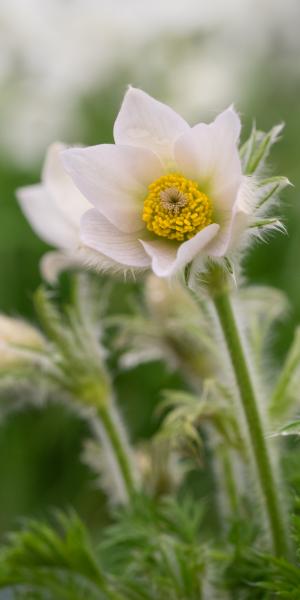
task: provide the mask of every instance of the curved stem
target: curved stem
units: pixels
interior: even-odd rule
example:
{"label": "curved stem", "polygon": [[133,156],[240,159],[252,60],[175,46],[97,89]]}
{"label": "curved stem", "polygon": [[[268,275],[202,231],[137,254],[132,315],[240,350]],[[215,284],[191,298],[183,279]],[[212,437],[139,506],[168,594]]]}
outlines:
{"label": "curved stem", "polygon": [[117,414],[112,405],[99,408],[99,414],[103,428],[113,451],[114,457],[124,484],[124,488],[129,499],[133,497],[136,489],[133,464],[132,465],[130,448],[124,432],[122,424]]}
{"label": "curved stem", "polygon": [[267,513],[275,552],[279,557],[287,554],[289,545],[287,536],[285,523],[281,509],[277,483],[263,426],[262,420],[259,411],[255,391],[242,341],[235,318],[229,295],[226,291],[222,291],[213,298],[220,324],[222,329],[240,394],[241,401],[248,429],[250,441]]}

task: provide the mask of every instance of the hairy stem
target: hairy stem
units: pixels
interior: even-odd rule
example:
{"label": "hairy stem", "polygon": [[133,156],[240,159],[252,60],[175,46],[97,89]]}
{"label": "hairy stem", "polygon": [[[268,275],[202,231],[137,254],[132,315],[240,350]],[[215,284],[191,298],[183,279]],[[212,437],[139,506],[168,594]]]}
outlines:
{"label": "hairy stem", "polygon": [[[120,418],[115,408],[111,403],[107,406],[101,406],[98,410],[98,412],[106,440],[103,440],[103,434],[100,430],[100,437],[104,443],[108,441],[110,447],[113,453],[114,460],[122,481],[125,493],[128,500],[132,499],[136,490],[136,483],[135,472],[131,454],[131,450]],[[94,428],[97,435],[99,433],[94,423]]]}
{"label": "hairy stem", "polygon": [[231,514],[236,515],[238,514],[239,510],[238,492],[233,469],[231,462],[230,452],[224,447],[222,449],[222,459],[224,478],[225,485],[230,508]]}
{"label": "hairy stem", "polygon": [[225,290],[214,295],[214,303],[219,320],[222,329],[234,372],[248,429],[250,442],[255,462],[270,528],[275,554],[282,557],[287,554],[289,546],[285,524],[278,494],[278,487],[261,417],[258,406],[256,394],[242,341],[231,303],[229,295]]}

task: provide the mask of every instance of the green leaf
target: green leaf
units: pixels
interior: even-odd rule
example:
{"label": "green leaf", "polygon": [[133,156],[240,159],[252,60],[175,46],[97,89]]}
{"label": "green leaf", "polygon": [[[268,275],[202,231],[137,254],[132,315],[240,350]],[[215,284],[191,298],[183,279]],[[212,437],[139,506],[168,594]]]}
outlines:
{"label": "green leaf", "polygon": [[276,435],[288,436],[289,435],[300,435],[300,419],[296,419],[286,424],[279,429]]}
{"label": "green leaf", "polygon": [[287,415],[293,408],[299,397],[298,393],[299,385],[297,374],[299,374],[300,358],[300,326],[295,330],[294,339],[287,355],[286,359],[274,388],[269,408],[269,414],[273,420],[278,421]]}
{"label": "green leaf", "polygon": [[277,195],[286,187],[292,185],[290,181],[286,177],[282,176],[276,176],[264,179],[259,181],[258,185],[259,201],[256,208],[259,208],[267,204],[273,197]]}
{"label": "green leaf", "polygon": [[279,231],[285,232],[285,228],[281,221],[276,217],[272,217],[268,218],[262,218],[257,220],[253,222],[249,225],[249,228],[266,229],[271,228],[276,230]]}
{"label": "green leaf", "polygon": [[283,128],[283,124],[279,124],[266,133],[258,130],[257,131],[255,125],[253,128],[249,138],[241,148],[240,151],[243,167],[243,171],[245,175],[252,175],[258,173],[263,167],[273,144],[276,143]]}
{"label": "green leaf", "polygon": [[[238,297],[241,302],[244,313],[247,317],[245,324],[247,335],[258,372],[261,372],[261,365],[264,364],[264,357],[268,347],[269,338],[272,331],[272,327],[276,326],[276,321],[282,320],[289,310],[289,303],[287,297],[282,291],[275,288],[264,286],[250,286],[245,288],[241,288],[238,293]],[[261,373],[262,377],[265,374]]]}

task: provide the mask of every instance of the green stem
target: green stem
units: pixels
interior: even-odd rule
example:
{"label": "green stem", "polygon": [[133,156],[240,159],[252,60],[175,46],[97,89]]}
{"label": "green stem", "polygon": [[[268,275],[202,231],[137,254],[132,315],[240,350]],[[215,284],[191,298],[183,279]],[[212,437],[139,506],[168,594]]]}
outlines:
{"label": "green stem", "polygon": [[287,555],[288,550],[288,542],[284,520],[277,491],[277,484],[261,417],[259,411],[254,387],[248,365],[246,355],[234,314],[229,295],[225,290],[214,295],[214,303],[230,357],[237,384],[239,389],[241,401],[248,429],[250,441],[268,517],[275,553],[279,556]]}
{"label": "green stem", "polygon": [[229,451],[223,446],[221,449],[222,455],[222,459],[224,478],[225,486],[232,516],[233,515],[237,515],[239,511],[238,492],[230,457]]}
{"label": "green stem", "polygon": [[123,480],[125,490],[129,499],[133,498],[136,486],[135,483],[134,471],[131,459],[129,445],[125,436],[121,423],[117,414],[113,409],[114,407],[110,405],[109,407],[101,407],[99,410],[99,414],[102,424],[113,451],[116,462]]}

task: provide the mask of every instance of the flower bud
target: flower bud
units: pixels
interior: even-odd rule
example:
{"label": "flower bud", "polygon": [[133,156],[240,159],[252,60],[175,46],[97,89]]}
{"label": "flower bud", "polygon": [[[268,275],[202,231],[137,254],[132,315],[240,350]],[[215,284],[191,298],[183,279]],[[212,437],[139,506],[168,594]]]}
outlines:
{"label": "flower bud", "polygon": [[20,319],[9,317],[5,315],[0,315],[0,368],[4,368],[10,366],[15,366],[32,360],[32,352],[41,351],[45,346],[45,341],[43,337],[36,328]]}

